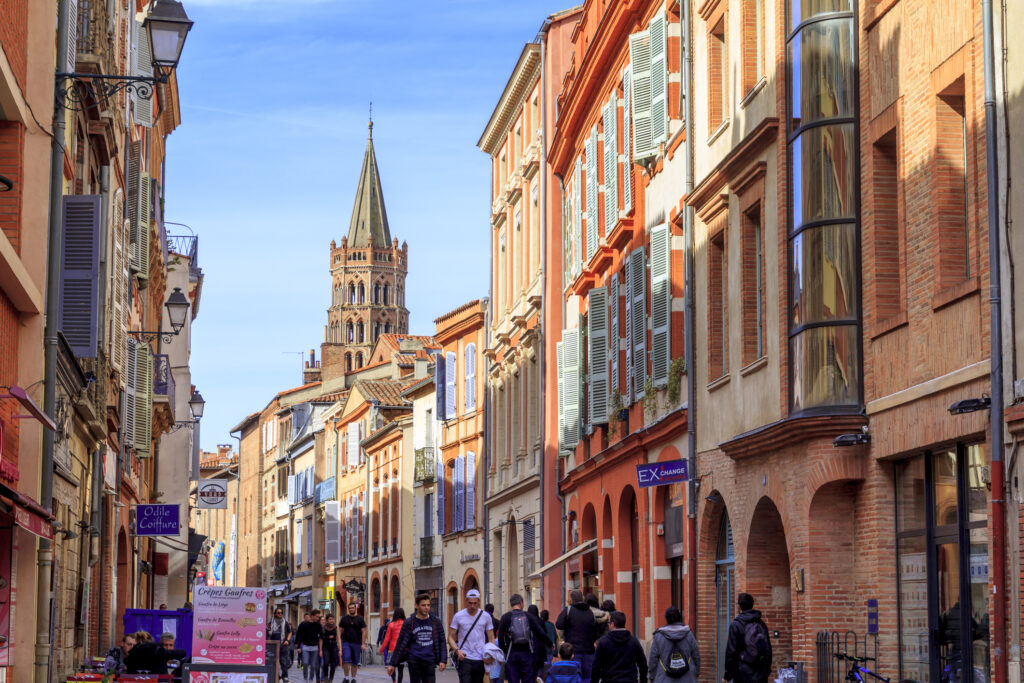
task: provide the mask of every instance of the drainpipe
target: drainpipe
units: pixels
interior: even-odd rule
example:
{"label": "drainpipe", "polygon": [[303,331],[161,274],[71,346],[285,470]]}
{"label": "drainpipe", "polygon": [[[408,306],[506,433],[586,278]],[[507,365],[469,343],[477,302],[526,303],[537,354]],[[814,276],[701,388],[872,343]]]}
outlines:
{"label": "drainpipe", "polygon": [[[697,475],[696,434],[696,378],[695,355],[696,350],[694,318],[695,314],[694,267],[694,216],[693,207],[687,204],[684,211],[685,271],[684,285],[685,291],[685,310],[684,327],[687,373],[687,405],[688,467],[690,479],[688,483],[687,550],[687,594],[685,614],[687,624],[696,631],[697,623],[697,526],[696,513],[700,479]],[[688,199],[694,188],[694,153],[691,97],[692,89],[691,75],[692,66],[690,2],[683,2],[683,25],[681,31],[681,49],[683,53],[683,84],[686,161],[685,193]]]}
{"label": "drainpipe", "polygon": [[[559,518],[560,536],[561,541],[560,548],[560,554],[564,554],[567,549],[567,534],[566,527],[567,513],[565,497],[561,494],[558,481],[556,480],[554,487],[556,497],[560,504],[561,513]],[[567,568],[564,562],[560,569],[561,581],[561,596],[565,596],[567,591]],[[552,175],[557,179],[559,184],[559,195],[560,205],[564,198],[564,180],[557,172]],[[560,323],[564,329],[564,302],[562,298],[561,285],[559,291]],[[561,454],[556,445],[556,463],[554,471],[558,471],[557,464]]]}
{"label": "drainpipe", "polygon": [[1006,551],[1006,535],[1003,451],[1004,435],[1001,293],[1000,241],[998,215],[997,121],[996,117],[994,36],[992,0],[983,0],[984,71],[986,155],[987,182],[990,298],[990,342],[991,388],[990,430],[992,443],[991,454],[993,542],[993,574],[994,620],[992,653],[995,683],[1006,683],[1006,582],[1005,573]]}
{"label": "drainpipe", "polygon": [[[56,404],[56,359],[58,342],[60,269],[60,259],[63,242],[62,210],[64,145],[66,126],[66,116],[63,103],[55,97],[52,126],[46,297],[44,333],[44,413],[54,416]],[[50,681],[51,674],[50,663],[53,658],[53,645],[50,637],[51,625],[51,604],[52,542],[41,537],[38,542],[37,560],[36,611],[37,627],[34,668],[34,677],[37,682]],[[52,512],[53,461],[55,442],[55,431],[44,428],[40,469],[40,503],[48,511]],[[71,29],[68,24],[65,9],[69,0],[57,0],[57,72],[71,72],[74,66],[68,64],[66,47]],[[59,78],[57,91],[63,90],[64,80]]]}
{"label": "drainpipe", "polygon": [[[545,451],[545,416],[544,407],[546,363],[545,342],[547,336],[545,322],[546,252],[547,174],[546,151],[547,142],[546,107],[546,61],[547,35],[551,22],[550,18],[544,22],[539,35],[540,40],[541,108],[539,115],[541,131],[539,204],[541,208],[539,229],[541,302],[538,326],[540,331],[539,368],[539,391],[538,395],[539,435],[541,454],[539,473],[539,526],[541,535],[540,552],[540,567],[544,566],[546,558],[545,549],[545,506],[544,502],[546,481],[544,461]],[[540,596],[544,598],[544,576],[540,576]]]}
{"label": "drainpipe", "polygon": [[[484,381],[484,393],[483,412],[485,435],[483,441],[484,455],[482,459],[484,468],[483,487],[484,494],[482,498],[484,502],[483,509],[484,548],[483,557],[483,594],[490,600],[490,522],[489,507],[486,503],[488,496],[488,481],[490,470],[490,463],[492,456],[491,440],[493,433],[492,423],[492,415],[488,408],[490,401],[490,381]],[[485,314],[484,328],[490,341],[491,302],[488,298]],[[492,363],[488,363],[487,376],[489,376]],[[442,575],[442,584],[441,591],[445,590]]]}

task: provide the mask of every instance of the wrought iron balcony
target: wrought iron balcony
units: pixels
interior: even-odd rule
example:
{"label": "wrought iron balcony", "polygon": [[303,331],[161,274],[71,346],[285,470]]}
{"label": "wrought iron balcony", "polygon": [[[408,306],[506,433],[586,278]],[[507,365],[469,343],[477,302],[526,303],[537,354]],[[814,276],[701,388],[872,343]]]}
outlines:
{"label": "wrought iron balcony", "polygon": [[171,254],[185,257],[188,261],[190,276],[197,277],[201,272],[198,263],[198,237],[194,235],[167,235],[167,251]]}
{"label": "wrought iron balcony", "polygon": [[432,447],[423,447],[415,450],[414,481],[419,483],[434,481],[436,469],[435,449]]}
{"label": "wrought iron balcony", "polygon": [[332,501],[336,499],[336,477],[331,477],[316,485],[315,498],[315,503],[319,505],[320,504],[327,501]]}
{"label": "wrought iron balcony", "polygon": [[107,10],[107,0],[79,0],[77,17],[78,23],[74,29],[76,38],[77,64],[72,66],[72,71],[80,70],[88,73],[107,74],[113,73],[111,58],[114,54],[114,34],[109,30],[110,20]]}

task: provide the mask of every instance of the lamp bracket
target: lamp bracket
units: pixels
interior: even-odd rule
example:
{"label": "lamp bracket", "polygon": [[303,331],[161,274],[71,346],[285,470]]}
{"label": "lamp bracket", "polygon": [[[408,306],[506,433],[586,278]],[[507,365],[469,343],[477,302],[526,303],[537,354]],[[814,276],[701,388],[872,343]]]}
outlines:
{"label": "lamp bracket", "polygon": [[159,338],[166,344],[170,344],[178,334],[177,332],[155,331],[139,331],[131,330],[126,333],[144,344]]}
{"label": "lamp bracket", "polygon": [[64,108],[71,110],[84,110],[90,107],[88,101],[105,102],[120,92],[130,93],[143,100],[151,100],[156,85],[167,82],[169,74],[164,73],[154,65],[154,76],[133,76],[64,72],[57,72],[56,91],[57,99]]}

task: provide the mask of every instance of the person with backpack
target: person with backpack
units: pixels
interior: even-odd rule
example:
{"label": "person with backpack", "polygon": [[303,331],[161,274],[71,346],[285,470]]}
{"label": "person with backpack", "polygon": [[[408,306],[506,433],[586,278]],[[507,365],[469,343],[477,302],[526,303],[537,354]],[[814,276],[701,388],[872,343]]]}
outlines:
{"label": "person with backpack", "polygon": [[499,622],[497,641],[498,645],[505,653],[506,666],[504,679],[508,683],[534,683],[537,677],[539,656],[545,652],[545,648],[551,644],[544,627],[539,618],[524,610],[524,602],[521,595],[513,594],[510,599],[511,610],[502,616]]}
{"label": "person with backpack", "polygon": [[730,624],[725,659],[725,674],[722,681],[740,683],[764,683],[768,680],[772,666],[772,650],[768,628],[762,620],[760,611],[753,609],[754,599],[749,593],[739,593],[737,602],[740,612]]}
{"label": "person with backpack", "polygon": [[640,641],[625,628],[626,620],[624,613],[614,610],[609,616],[609,632],[598,641],[595,652],[592,677],[593,683],[639,683],[648,678],[648,664]]}
{"label": "person with backpack", "polygon": [[444,672],[448,654],[443,626],[438,618],[431,613],[431,599],[429,594],[421,593],[415,597],[415,611],[413,616],[403,621],[394,645],[390,650],[390,658],[386,661],[388,674],[394,679],[396,667],[401,667],[404,663],[408,663],[410,683],[434,683],[436,678],[435,667]]}
{"label": "person with backpack", "polygon": [[609,613],[614,610],[614,602],[611,610],[605,610],[600,607],[597,597],[592,594],[587,594],[585,600],[594,617],[595,621],[594,638],[595,642],[608,632],[609,628]]}
{"label": "person with backpack", "polygon": [[559,661],[551,664],[545,679],[545,683],[581,683],[582,678],[580,662],[574,659],[574,652],[572,644],[568,642],[563,642],[559,647],[558,651]]}
{"label": "person with backpack", "polygon": [[594,615],[584,600],[582,591],[575,589],[569,592],[568,604],[558,616],[555,625],[558,630],[562,631],[563,640],[571,644],[574,652],[574,659],[580,663],[581,669],[581,683],[590,683],[595,651],[595,622]]}
{"label": "person with backpack", "polygon": [[666,625],[654,632],[648,659],[648,677],[654,683],[696,683],[700,672],[700,655],[697,641],[689,626],[683,624],[680,610],[672,605],[666,610],[665,617]]}

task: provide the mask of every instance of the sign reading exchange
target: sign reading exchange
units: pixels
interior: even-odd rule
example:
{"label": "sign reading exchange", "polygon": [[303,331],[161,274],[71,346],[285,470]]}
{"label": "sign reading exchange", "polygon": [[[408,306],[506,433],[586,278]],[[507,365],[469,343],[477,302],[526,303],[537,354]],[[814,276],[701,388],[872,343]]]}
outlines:
{"label": "sign reading exchange", "polygon": [[219,479],[201,479],[198,484],[197,490],[198,504],[198,509],[227,509],[227,481]]}
{"label": "sign reading exchange", "polygon": [[136,508],[136,536],[177,536],[180,530],[179,517],[179,504],[138,504]]}
{"label": "sign reading exchange", "polygon": [[688,480],[688,464],[686,460],[675,460],[665,462],[642,464],[636,466],[639,486],[643,488],[684,482]]}

